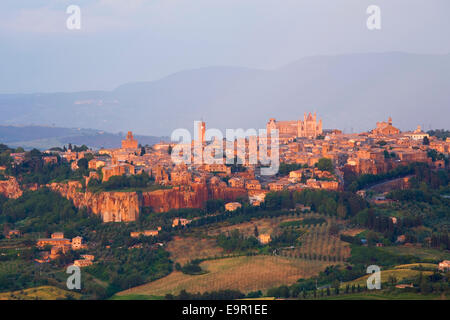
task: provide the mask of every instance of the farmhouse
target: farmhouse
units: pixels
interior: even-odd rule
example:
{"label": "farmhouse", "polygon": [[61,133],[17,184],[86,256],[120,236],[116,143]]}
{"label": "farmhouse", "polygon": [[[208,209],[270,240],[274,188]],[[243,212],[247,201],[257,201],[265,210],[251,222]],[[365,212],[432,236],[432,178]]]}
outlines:
{"label": "farmhouse", "polygon": [[445,271],[443,272],[450,270],[450,260],[445,260],[441,262],[440,262],[438,266],[438,269],[441,271]]}

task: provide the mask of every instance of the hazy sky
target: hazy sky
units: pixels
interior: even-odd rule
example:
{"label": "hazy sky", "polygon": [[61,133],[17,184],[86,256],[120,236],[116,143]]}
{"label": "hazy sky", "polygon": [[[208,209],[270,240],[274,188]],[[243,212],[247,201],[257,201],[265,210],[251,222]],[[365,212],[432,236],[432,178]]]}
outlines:
{"label": "hazy sky", "polygon": [[[399,51],[418,53],[450,53],[450,0],[444,0],[80,0],[0,0],[0,93],[72,91],[83,90],[110,90],[123,83],[133,81],[154,80],[181,70],[216,65],[232,65],[267,69],[278,67],[303,57],[313,55],[364,52]],[[378,31],[369,31],[366,26],[366,8],[373,4],[381,7],[382,29]],[[69,31],[66,27],[66,8],[73,3],[81,8],[81,30]]]}

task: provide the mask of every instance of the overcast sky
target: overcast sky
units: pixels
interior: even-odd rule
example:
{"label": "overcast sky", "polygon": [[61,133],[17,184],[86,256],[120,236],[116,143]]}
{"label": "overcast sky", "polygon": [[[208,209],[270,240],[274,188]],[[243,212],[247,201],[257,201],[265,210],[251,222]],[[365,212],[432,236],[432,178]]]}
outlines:
{"label": "overcast sky", "polygon": [[[154,80],[181,70],[216,65],[228,65],[267,69],[276,68],[306,56],[322,54],[393,51],[440,54],[450,52],[450,0],[158,0],[0,0],[0,93],[21,93],[89,90],[110,90],[121,84],[132,81]],[[382,29],[378,31],[369,31],[366,26],[366,8],[373,3],[381,8]],[[72,3],[81,7],[81,30],[66,30],[67,8]]]}

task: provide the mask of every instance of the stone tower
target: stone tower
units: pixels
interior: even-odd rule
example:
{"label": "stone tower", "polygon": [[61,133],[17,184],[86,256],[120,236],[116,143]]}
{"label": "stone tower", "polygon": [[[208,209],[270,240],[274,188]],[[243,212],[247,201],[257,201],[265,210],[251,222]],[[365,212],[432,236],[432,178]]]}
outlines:
{"label": "stone tower", "polygon": [[131,131],[129,131],[125,140],[122,140],[122,149],[137,149],[138,147],[138,141],[134,139],[133,135]]}

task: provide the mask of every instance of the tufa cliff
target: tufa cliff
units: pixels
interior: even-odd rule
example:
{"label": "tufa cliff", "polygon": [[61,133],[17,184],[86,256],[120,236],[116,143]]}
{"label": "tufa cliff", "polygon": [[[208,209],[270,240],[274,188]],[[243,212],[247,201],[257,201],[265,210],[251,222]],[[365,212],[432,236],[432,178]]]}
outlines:
{"label": "tufa cliff", "polygon": [[172,209],[189,208],[202,208],[208,199],[222,199],[226,201],[233,201],[242,196],[246,196],[247,192],[245,189],[233,188],[211,184],[199,183],[193,183],[188,186],[177,186],[170,189],[164,189],[148,192],[142,192],[142,194],[135,192],[102,192],[98,193],[84,192],[80,191],[83,186],[77,181],[71,181],[67,184],[59,183],[55,183],[48,185],[49,188],[59,193],[64,197],[72,201],[77,208],[86,207],[89,212],[101,215],[104,222],[121,222],[134,221],[138,218],[141,207],[150,207],[156,212],[165,212]]}
{"label": "tufa cliff", "polygon": [[138,218],[140,210],[140,205],[141,201],[139,195],[135,192],[103,192],[99,193],[81,192],[82,185],[77,181],[71,181],[67,184],[59,183],[53,183],[47,186],[52,190],[59,193],[64,197],[72,201],[77,208],[86,207],[88,211],[96,214],[101,215],[103,222],[125,222],[134,221]]}
{"label": "tufa cliff", "polygon": [[20,197],[23,193],[17,181],[14,177],[9,177],[8,180],[0,180],[0,194],[1,194],[9,198],[13,198],[16,199]]}
{"label": "tufa cliff", "polygon": [[247,195],[247,191],[245,189],[233,188],[201,183],[193,183],[186,187],[174,187],[171,189],[166,189],[149,192],[144,192],[142,195],[142,207],[151,207],[156,212],[165,212],[171,209],[190,208],[202,208],[208,199],[222,199],[226,201],[235,201],[238,197]]}

